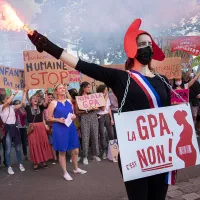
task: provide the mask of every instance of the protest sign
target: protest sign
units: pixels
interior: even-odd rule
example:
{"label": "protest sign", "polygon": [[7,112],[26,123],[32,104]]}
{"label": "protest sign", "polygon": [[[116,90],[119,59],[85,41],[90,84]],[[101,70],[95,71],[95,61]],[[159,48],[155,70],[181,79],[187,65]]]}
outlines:
{"label": "protest sign", "polygon": [[33,50],[31,51],[24,51],[23,54],[24,60],[25,82],[27,86],[31,89],[45,88],[53,88],[55,84],[61,83],[65,83],[66,84],[72,82],[80,82],[80,73],[77,71],[71,68],[61,61],[54,58],[45,52],[41,53]]}
{"label": "protest sign", "polygon": [[177,79],[182,77],[181,64],[181,59],[179,58],[165,58],[165,60],[164,61],[160,61],[152,60],[152,64],[151,62],[152,67],[155,71],[156,72],[167,77],[168,79],[172,79],[177,78]]}
{"label": "protest sign", "polygon": [[192,67],[196,67],[196,66],[200,65],[200,56],[198,56],[194,58],[192,63]]}
{"label": "protest sign", "polygon": [[20,69],[13,68],[2,66],[0,66],[0,77],[1,87],[3,88],[18,89],[20,90],[24,88],[24,70]]}
{"label": "protest sign", "polygon": [[176,170],[200,164],[200,158],[198,145],[191,112],[190,106],[185,104],[180,104],[180,105],[136,111],[124,112],[119,115],[117,114],[114,115],[118,139],[121,160],[124,182],[141,178]]}
{"label": "protest sign", "polygon": [[200,36],[181,36],[183,37],[179,37],[175,39],[171,40],[171,51],[173,52],[179,50],[186,52],[193,55],[198,56],[200,53]]}
{"label": "protest sign", "polygon": [[176,39],[179,37],[171,36],[169,37],[155,37],[154,40],[162,50],[165,55],[166,58],[179,57],[181,58],[181,64],[182,68],[188,68],[190,64],[191,56],[191,55],[186,52],[182,51],[179,51],[171,52],[171,41]]}
{"label": "protest sign", "polygon": [[106,106],[105,105],[105,99],[103,94],[101,93],[95,93],[93,94],[81,96],[76,96],[76,100],[78,105],[78,108],[81,110],[87,110],[91,108],[100,107]]}
{"label": "protest sign", "polygon": [[[189,89],[178,89],[174,91],[181,96],[186,102],[189,102]],[[177,96],[179,95],[177,95],[171,91],[171,104],[177,104],[184,103],[182,99]]]}

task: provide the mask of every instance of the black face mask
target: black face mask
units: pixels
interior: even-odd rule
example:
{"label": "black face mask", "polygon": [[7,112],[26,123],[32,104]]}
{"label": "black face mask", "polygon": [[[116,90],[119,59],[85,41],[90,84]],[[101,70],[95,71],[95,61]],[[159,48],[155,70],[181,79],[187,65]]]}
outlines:
{"label": "black face mask", "polygon": [[152,59],[153,55],[153,52],[150,46],[149,46],[142,48],[138,49],[137,55],[136,58],[141,64],[145,65],[149,64]]}

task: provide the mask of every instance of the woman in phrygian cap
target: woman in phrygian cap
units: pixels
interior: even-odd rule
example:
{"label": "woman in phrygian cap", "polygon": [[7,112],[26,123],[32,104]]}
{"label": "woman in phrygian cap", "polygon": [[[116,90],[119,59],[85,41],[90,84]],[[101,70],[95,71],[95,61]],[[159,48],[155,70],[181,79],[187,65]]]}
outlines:
{"label": "woman in phrygian cap", "polygon": [[[34,31],[33,35],[28,35],[33,44],[34,44],[39,52],[45,51],[56,58],[61,60],[68,65],[86,75],[104,83],[112,89],[118,100],[120,106],[127,86],[127,81],[130,77],[130,83],[128,87],[128,91],[125,102],[122,109],[122,112],[132,111],[165,106],[170,106],[170,91],[166,85],[159,76],[155,75],[151,70],[151,60],[154,59],[160,61],[164,60],[165,56],[162,51],[153,40],[150,34],[139,29],[141,24],[141,20],[137,18],[131,25],[126,32],[124,40],[124,48],[128,58],[125,65],[126,71],[124,71],[103,67],[92,63],[88,63],[67,53],[64,49],[57,46],[42,35],[36,31]],[[165,173],[143,178],[126,182],[125,184],[129,200],[164,200],[168,189],[168,184],[174,183],[173,172]],[[121,172],[121,163],[119,157],[119,167]],[[164,80],[168,81],[164,76]]]}

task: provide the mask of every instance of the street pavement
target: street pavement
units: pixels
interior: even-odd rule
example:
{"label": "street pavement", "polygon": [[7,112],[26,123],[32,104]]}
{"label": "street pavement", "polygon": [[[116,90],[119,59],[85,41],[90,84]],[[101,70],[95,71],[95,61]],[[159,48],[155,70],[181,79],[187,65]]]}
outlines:
{"label": "street pavement", "polygon": [[66,181],[62,178],[62,172],[60,168],[59,164],[53,165],[49,161],[47,169],[42,169],[37,172],[32,170],[32,166],[28,160],[23,163],[26,168],[26,172],[20,172],[16,164],[12,166],[16,175],[8,175],[6,167],[0,168],[0,200],[88,200],[92,199],[97,200],[116,200],[120,199],[126,195],[126,194],[122,179],[118,169],[118,164],[110,161],[106,160],[99,162],[93,161],[91,160],[88,166],[83,165],[81,162],[79,167],[88,171],[88,173],[84,175],[76,175],[72,173],[72,163],[68,162],[67,161],[68,171],[74,179],[74,180],[70,182]]}
{"label": "street pavement", "polygon": [[[15,172],[15,175],[7,175],[7,169],[3,167],[0,168],[0,200],[91,200],[128,200],[122,179],[118,169],[118,164],[107,160],[105,160],[98,162],[90,160],[90,162],[88,166],[83,165],[80,161],[80,168],[87,170],[89,172],[84,175],[76,175],[72,173],[72,165],[69,161],[67,162],[68,170],[74,179],[72,182],[65,181],[62,177],[62,172],[58,164],[52,165],[50,161],[48,164],[48,168],[39,170],[39,172],[35,172],[32,170],[32,166],[29,161],[24,161],[24,165],[26,168],[26,172],[20,172],[16,164],[16,160],[13,159],[14,163],[13,168]],[[168,191],[167,200],[200,200],[200,166],[196,166],[178,171],[178,178],[176,186],[170,186]],[[14,152],[11,154],[15,155]]]}

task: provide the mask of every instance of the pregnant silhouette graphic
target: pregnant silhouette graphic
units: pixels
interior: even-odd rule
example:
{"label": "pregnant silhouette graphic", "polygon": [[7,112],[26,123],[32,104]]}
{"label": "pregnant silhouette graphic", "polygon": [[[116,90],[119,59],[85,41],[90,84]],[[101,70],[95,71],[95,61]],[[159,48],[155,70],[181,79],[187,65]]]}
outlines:
{"label": "pregnant silhouette graphic", "polygon": [[180,139],[176,147],[176,153],[179,158],[184,161],[186,167],[192,166],[196,164],[197,154],[197,153],[192,143],[193,130],[191,125],[188,123],[186,119],[187,113],[186,111],[176,111],[174,115],[174,118],[179,126],[182,126],[183,124],[183,129],[181,133],[180,134]]}

